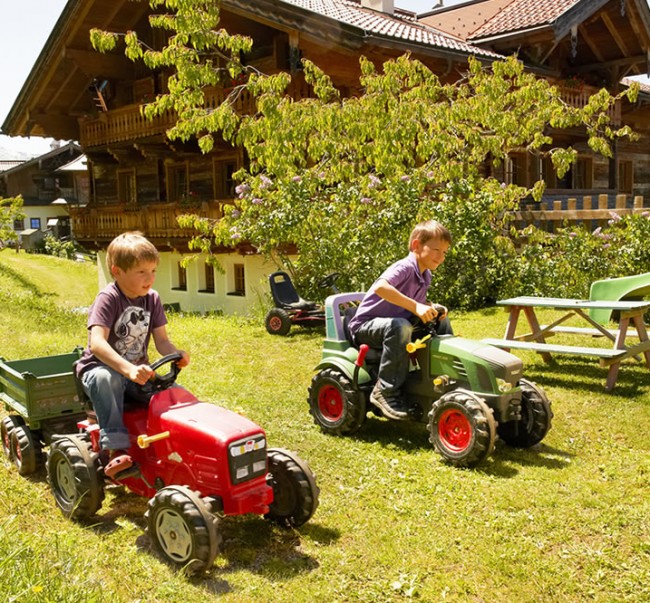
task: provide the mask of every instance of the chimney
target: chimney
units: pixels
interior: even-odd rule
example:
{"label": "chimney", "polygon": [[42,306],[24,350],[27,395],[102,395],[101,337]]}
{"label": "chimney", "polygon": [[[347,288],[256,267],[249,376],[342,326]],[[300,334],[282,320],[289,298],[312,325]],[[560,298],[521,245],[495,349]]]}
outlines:
{"label": "chimney", "polygon": [[394,0],[361,0],[361,6],[373,10],[387,14],[392,15],[394,14]]}

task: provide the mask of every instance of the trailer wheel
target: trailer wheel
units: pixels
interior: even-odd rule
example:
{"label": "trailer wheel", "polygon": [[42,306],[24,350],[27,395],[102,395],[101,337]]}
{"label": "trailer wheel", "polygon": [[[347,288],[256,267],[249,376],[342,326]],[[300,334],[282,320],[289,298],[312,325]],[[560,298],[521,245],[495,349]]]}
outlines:
{"label": "trailer wheel", "polygon": [[497,429],[499,436],[509,445],[519,448],[528,448],[535,445],[543,440],[550,428],[553,415],[551,404],[542,388],[532,381],[521,379],[519,385],[522,391],[521,420],[500,423]]}
{"label": "trailer wheel", "polygon": [[10,415],[4,418],[0,424],[0,435],[2,442],[3,452],[8,459],[12,461],[11,434],[16,427],[26,424],[20,415]]}
{"label": "trailer wheel", "polygon": [[38,469],[42,467],[42,447],[40,442],[26,425],[18,425],[12,430],[10,438],[11,456],[14,464],[17,468],[20,475],[29,475],[35,473]]}
{"label": "trailer wheel", "polygon": [[55,441],[51,444],[47,462],[47,468],[48,480],[57,505],[66,517],[77,520],[82,520],[93,516],[101,507],[105,495],[103,480],[100,476],[98,455],[93,453],[89,442],[79,437],[66,437]]}
{"label": "trailer wheel", "polygon": [[265,324],[267,332],[273,335],[286,335],[289,333],[291,326],[291,319],[289,313],[280,308],[273,308],[266,314]]}
{"label": "trailer wheel", "polygon": [[299,458],[295,453],[282,449],[268,449],[268,465],[269,473],[268,480],[273,489],[274,499],[265,517],[284,527],[297,527],[302,525],[310,519],[318,506],[320,491],[316,483],[315,477],[306,462]]}
{"label": "trailer wheel", "polygon": [[435,447],[438,453],[447,461],[455,466],[470,467],[476,465],[489,456],[493,449],[496,438],[496,424],[493,413],[484,400],[474,394],[464,391],[453,391],[444,395],[433,403],[429,416],[429,423],[430,441]]}
{"label": "trailer wheel", "polygon": [[197,494],[185,486],[171,486],[160,489],[149,501],[145,517],[147,524],[146,531],[161,554],[172,563],[183,566],[187,574],[194,574],[209,569],[212,565],[220,547],[222,536],[219,529],[217,516],[213,515],[207,503]]}
{"label": "trailer wheel", "polygon": [[310,410],[316,424],[326,433],[337,435],[350,435],[359,430],[366,418],[366,402],[363,394],[353,388],[351,381],[341,372],[335,369],[327,368],[317,373],[313,378],[308,391]]}

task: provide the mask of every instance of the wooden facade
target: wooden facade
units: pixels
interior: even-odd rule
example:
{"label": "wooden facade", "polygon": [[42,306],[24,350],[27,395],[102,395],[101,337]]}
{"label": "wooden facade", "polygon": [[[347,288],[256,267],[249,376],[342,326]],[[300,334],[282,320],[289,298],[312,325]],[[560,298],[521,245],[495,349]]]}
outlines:
{"label": "wooden facade", "polygon": [[[78,141],[89,159],[90,197],[87,206],[70,208],[74,237],[87,248],[102,251],[116,234],[133,228],[143,231],[163,253],[183,254],[192,233],[181,229],[175,220],[179,214],[196,212],[217,220],[235,195],[232,174],[243,165],[243,152],[221,142],[207,155],[201,154],[195,141],[184,143],[169,140],[165,134],[176,118],[172,111],[149,121],[142,116],[141,106],[165,91],[169,73],[148,71],[142,64],[129,62],[120,51],[103,55],[91,49],[88,30],[95,27],[113,31],[135,30],[150,47],[158,50],[166,44],[161,32],[152,32],[147,22],[151,10],[147,1],[113,0],[69,0],[43,51],[2,127],[10,135],[38,135]],[[221,28],[253,37],[254,49],[244,62],[268,74],[284,70],[292,72],[291,95],[298,100],[311,94],[300,73],[298,58],[307,58],[325,70],[344,95],[359,93],[359,55],[363,55],[378,64],[408,52],[426,64],[445,81],[451,81],[466,69],[470,54],[488,62],[516,51],[530,69],[558,84],[568,105],[583,106],[591,94],[604,85],[613,92],[620,90],[620,78],[646,71],[650,40],[650,10],[645,0],[562,0],[571,9],[546,27],[486,33],[468,24],[479,6],[496,15],[501,4],[510,8],[531,0],[474,0],[465,7],[443,9],[419,16],[392,8],[392,2],[368,0],[327,0],[314,4],[304,0],[221,0]],[[587,147],[584,132],[572,132],[555,142],[576,147],[580,160],[562,181],[556,179],[543,159],[516,152],[494,176],[527,186],[540,177],[547,179],[547,200],[624,195],[645,199],[650,197],[650,154],[647,143],[650,126],[647,105],[650,95],[645,93],[637,104],[619,103],[611,112],[612,125],[629,124],[642,135],[638,142],[619,144],[611,161],[595,156]],[[205,91],[208,106],[217,106],[230,91],[233,83],[224,79],[222,86]],[[243,114],[253,110],[253,101],[244,93],[237,97],[236,108]],[[248,246],[237,250],[221,250],[251,262]],[[177,268],[169,264],[170,297],[174,297]],[[453,29],[459,18],[468,20],[462,33]],[[203,292],[201,281],[194,288]],[[628,12],[619,15],[623,4]]]}

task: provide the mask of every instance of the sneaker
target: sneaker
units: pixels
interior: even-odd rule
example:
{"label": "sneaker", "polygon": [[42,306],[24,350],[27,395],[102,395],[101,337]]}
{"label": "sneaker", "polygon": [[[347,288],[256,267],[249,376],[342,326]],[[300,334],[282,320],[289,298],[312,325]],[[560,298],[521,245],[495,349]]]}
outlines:
{"label": "sneaker", "polygon": [[136,475],[138,471],[137,467],[134,463],[130,455],[123,451],[117,450],[111,452],[110,460],[109,461],[104,468],[104,475],[108,478],[114,480],[122,479]]}
{"label": "sneaker", "polygon": [[384,416],[387,418],[397,420],[407,420],[411,419],[411,415],[402,404],[395,403],[391,404],[387,401],[382,392],[378,382],[373,389],[370,396],[370,402],[379,408]]}

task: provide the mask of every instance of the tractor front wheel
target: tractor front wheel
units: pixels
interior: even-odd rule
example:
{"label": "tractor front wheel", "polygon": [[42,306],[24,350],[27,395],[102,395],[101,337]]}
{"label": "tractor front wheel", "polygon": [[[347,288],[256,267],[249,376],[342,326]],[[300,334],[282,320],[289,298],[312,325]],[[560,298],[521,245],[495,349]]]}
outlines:
{"label": "tractor front wheel", "polygon": [[465,391],[457,391],[447,393],[433,403],[429,416],[428,426],[430,434],[430,441],[435,447],[437,452],[447,461],[455,466],[468,467],[476,465],[489,456],[493,449],[496,438],[496,424],[493,413],[484,400],[472,393]]}
{"label": "tractor front wheel", "polygon": [[209,504],[195,492],[185,486],[168,486],[158,491],[153,498],[149,500],[145,518],[147,525],[146,531],[158,550],[168,561],[183,567],[188,574],[195,574],[209,569],[212,565],[220,547],[222,536],[218,528],[218,518],[212,514]]}
{"label": "tractor front wheel", "polygon": [[29,475],[35,473],[38,469],[42,467],[43,461],[42,447],[40,442],[26,425],[17,425],[11,432],[10,440],[11,452],[11,457],[20,475]]}
{"label": "tractor front wheel", "polygon": [[366,418],[366,402],[362,393],[354,389],[349,378],[341,372],[335,369],[329,368],[319,372],[313,377],[309,392],[309,398],[310,412],[314,418],[315,423],[325,432],[336,435],[349,435],[355,433],[362,425]]}
{"label": "tractor front wheel", "polygon": [[0,424],[0,436],[2,440],[2,445],[4,454],[9,460],[13,460],[12,456],[11,441],[11,434],[15,428],[26,423],[20,415],[10,415],[4,418],[3,418]]}
{"label": "tractor front wheel", "polygon": [[528,448],[535,445],[543,440],[550,428],[553,415],[551,404],[542,388],[535,383],[522,378],[519,383],[522,392],[521,409],[521,419],[517,421],[512,421],[498,424],[498,436],[511,446],[519,448]]}
{"label": "tractor front wheel", "polygon": [[316,483],[315,477],[306,462],[299,458],[295,453],[282,449],[268,449],[268,458],[269,482],[273,489],[274,498],[266,518],[284,527],[298,527],[307,522],[313,515],[318,505],[320,491]]}
{"label": "tractor front wheel", "polygon": [[266,329],[269,334],[286,336],[289,332],[291,327],[291,319],[289,313],[280,308],[273,308],[268,313],[265,320]]}
{"label": "tractor front wheel", "polygon": [[98,455],[92,451],[90,442],[80,437],[66,437],[55,441],[51,444],[47,460],[47,468],[48,480],[57,505],[66,517],[78,520],[86,519],[94,515],[101,507],[104,497],[104,485],[99,473],[99,466]]}

